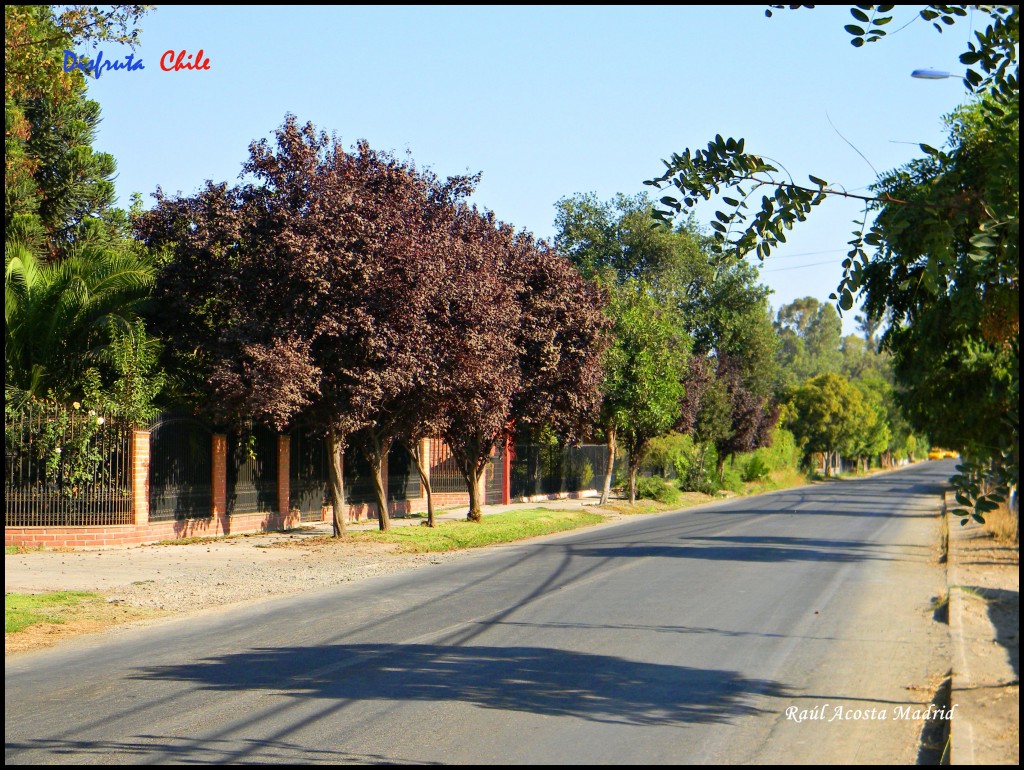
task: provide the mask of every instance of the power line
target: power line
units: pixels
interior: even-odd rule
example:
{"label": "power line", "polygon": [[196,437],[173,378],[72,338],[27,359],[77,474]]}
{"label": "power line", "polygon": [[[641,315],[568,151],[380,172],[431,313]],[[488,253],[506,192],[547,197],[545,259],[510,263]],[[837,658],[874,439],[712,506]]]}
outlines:
{"label": "power line", "polygon": [[845,253],[848,251],[844,249],[832,249],[830,250],[826,250],[779,255],[772,255],[767,259],[786,259],[807,256],[814,256],[826,254],[841,253]]}
{"label": "power line", "polygon": [[826,262],[811,262],[811,264],[805,265],[795,265],[792,267],[782,267],[772,270],[761,270],[761,272],[783,272],[786,270],[802,270],[806,267],[820,267],[821,265],[832,264],[830,265],[839,264],[835,261],[830,259]]}

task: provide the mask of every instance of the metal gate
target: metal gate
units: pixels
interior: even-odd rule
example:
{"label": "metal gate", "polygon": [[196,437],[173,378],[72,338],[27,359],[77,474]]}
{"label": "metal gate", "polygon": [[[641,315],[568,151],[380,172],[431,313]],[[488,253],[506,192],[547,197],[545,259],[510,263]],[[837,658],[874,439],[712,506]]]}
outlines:
{"label": "metal gate", "polygon": [[269,513],[277,511],[277,473],[278,467],[277,434],[264,426],[254,425],[249,431],[243,432],[234,431],[228,434],[227,449],[227,511],[229,515],[248,513]]}
{"label": "metal gate", "polygon": [[315,437],[301,430],[294,430],[290,437],[290,497],[289,506],[291,510],[299,510],[301,522],[321,521],[324,506],[330,506],[329,469],[329,454],[326,441],[321,437]]}
{"label": "metal gate", "polygon": [[432,491],[436,493],[467,493],[466,482],[450,449],[443,439],[435,438],[430,440],[430,464],[429,473]]}
{"label": "metal gate", "polygon": [[149,521],[166,521],[199,518],[210,518],[212,514],[212,430],[208,425],[190,415],[162,414],[150,425],[150,462]]}

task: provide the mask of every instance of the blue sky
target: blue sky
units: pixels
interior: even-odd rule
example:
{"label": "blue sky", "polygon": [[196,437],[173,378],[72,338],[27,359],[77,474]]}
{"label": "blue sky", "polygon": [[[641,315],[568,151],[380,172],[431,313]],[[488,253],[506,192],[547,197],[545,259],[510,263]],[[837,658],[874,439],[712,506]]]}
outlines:
{"label": "blue sky", "polygon": [[[745,138],[748,150],[776,160],[800,180],[811,174],[861,192],[876,176],[919,155],[917,143],[943,144],[942,118],[966,98],[959,78],[931,81],[911,79],[910,71],[927,66],[956,72],[971,26],[968,19],[940,34],[919,19],[882,41],[855,50],[842,26],[853,21],[845,8],[822,7],[764,15],[764,6],[708,7],[249,7],[160,6],[141,20],[144,70],[109,72],[89,81],[90,96],[101,103],[103,119],[95,145],[118,159],[117,189],[124,206],[132,192],[142,192],[148,204],[155,188],[191,194],[208,179],[234,182],[252,140],[270,136],[289,112],[337,136],[347,146],[365,138],[374,148],[405,153],[440,175],[483,172],[474,200],[506,221],[546,238],[552,237],[556,200],[580,192],[594,192],[603,199],[644,191],[643,181],[661,174],[662,159],[687,147],[702,147],[716,134]],[[837,200],[814,214],[762,268],[762,281],[774,290],[773,307],[809,294],[824,300],[836,286],[857,206]],[[162,72],[158,63],[166,50],[208,56],[209,71]],[[105,59],[123,57],[129,50],[101,45]],[[893,30],[912,17],[909,8],[898,8]],[[844,320],[845,333],[854,331],[852,312]],[[704,223],[713,212],[700,209],[698,216]]]}

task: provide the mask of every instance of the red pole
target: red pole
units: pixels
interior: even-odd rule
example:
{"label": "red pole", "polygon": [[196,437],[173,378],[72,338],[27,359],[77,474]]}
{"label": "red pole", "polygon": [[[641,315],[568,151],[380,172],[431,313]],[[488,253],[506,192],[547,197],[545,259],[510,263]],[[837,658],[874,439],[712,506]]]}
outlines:
{"label": "red pole", "polygon": [[511,459],[513,450],[512,437],[507,435],[503,456],[502,504],[510,504],[510,485]]}

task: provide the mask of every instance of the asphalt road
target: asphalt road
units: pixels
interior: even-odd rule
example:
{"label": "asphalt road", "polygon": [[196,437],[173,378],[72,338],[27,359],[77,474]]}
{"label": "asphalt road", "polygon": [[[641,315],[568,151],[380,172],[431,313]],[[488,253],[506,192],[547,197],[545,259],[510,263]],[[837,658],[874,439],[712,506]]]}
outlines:
{"label": "asphalt road", "polygon": [[5,667],[6,764],[427,763],[461,764],[914,763],[923,710],[948,666],[947,628],[933,619],[930,604],[944,589],[944,573],[935,560],[942,489],[953,463],[931,463],[862,480],[829,483],[615,524],[511,546],[487,549],[462,560],[332,589],[197,616],[8,660]]}

